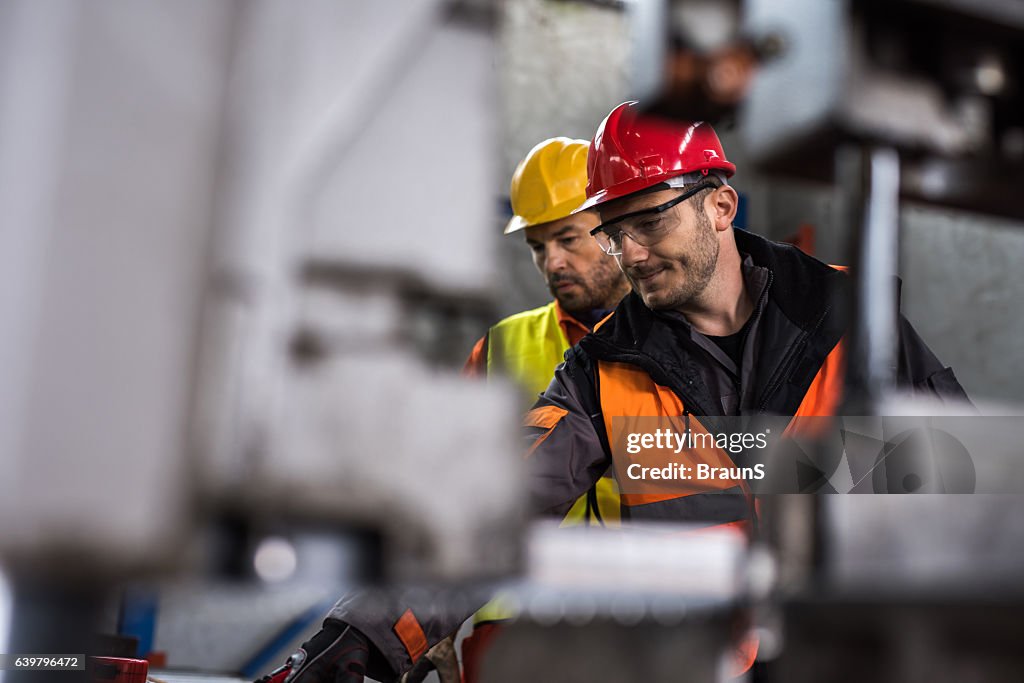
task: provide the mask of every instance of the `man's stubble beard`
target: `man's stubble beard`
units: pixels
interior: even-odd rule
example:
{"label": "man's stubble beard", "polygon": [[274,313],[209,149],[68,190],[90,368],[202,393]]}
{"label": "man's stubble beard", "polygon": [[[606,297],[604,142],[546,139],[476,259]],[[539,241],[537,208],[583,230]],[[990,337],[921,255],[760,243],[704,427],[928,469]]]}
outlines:
{"label": "man's stubble beard", "polygon": [[[645,298],[645,303],[653,310],[676,310],[681,308],[705,291],[714,274],[719,254],[719,245],[716,233],[707,214],[702,211],[696,211],[697,223],[695,232],[696,238],[693,250],[688,255],[685,267],[686,279],[674,289],[660,296],[660,302],[651,305]],[[674,260],[677,268],[683,267],[678,260]],[[635,282],[631,281],[635,290],[640,291]]]}
{"label": "man's stubble beard", "polygon": [[554,282],[549,281],[549,289],[564,310],[571,314],[584,314],[596,309],[613,309],[629,290],[628,282],[613,260],[609,257],[606,262],[602,262],[591,270],[591,275],[588,279],[573,277],[571,281],[579,283],[583,290],[581,296],[565,297],[553,286]]}

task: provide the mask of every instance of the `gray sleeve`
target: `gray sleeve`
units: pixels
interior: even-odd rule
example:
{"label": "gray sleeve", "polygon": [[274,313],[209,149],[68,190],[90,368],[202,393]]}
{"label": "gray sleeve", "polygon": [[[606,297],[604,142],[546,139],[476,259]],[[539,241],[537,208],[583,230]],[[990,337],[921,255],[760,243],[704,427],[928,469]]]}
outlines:
{"label": "gray sleeve", "polygon": [[962,404],[971,404],[968,396],[956,378],[951,367],[946,367],[936,356],[917,332],[907,318],[901,314],[899,318],[899,342],[897,362],[897,384],[918,393],[934,396],[946,402]]}
{"label": "gray sleeve", "polygon": [[489,593],[458,588],[429,589],[420,588],[405,590],[370,589],[354,591],[341,598],[330,611],[326,618],[347,623],[363,633],[379,652],[390,670],[386,670],[371,657],[370,668],[367,673],[373,678],[388,683],[410,669],[414,663],[408,647],[413,646],[415,655],[418,645],[427,650],[458,630],[461,624],[489,599]]}
{"label": "gray sleeve", "polygon": [[535,404],[524,421],[527,437],[532,445],[528,455],[532,509],[555,515],[564,515],[578,498],[589,490],[608,469],[611,462],[580,395],[580,389],[564,363],[556,369],[551,383]]}

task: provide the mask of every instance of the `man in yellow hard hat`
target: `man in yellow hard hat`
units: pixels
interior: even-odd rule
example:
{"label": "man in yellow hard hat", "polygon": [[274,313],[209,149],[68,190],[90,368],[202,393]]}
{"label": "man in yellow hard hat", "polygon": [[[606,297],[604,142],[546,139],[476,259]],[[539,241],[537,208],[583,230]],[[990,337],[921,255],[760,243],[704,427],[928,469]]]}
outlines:
{"label": "man in yellow hard hat", "polygon": [[538,270],[545,279],[554,301],[538,308],[513,315],[497,323],[476,344],[466,364],[466,373],[472,375],[507,374],[527,391],[526,409],[547,386],[565,351],[592,330],[593,326],[613,309],[631,288],[613,260],[606,256],[588,233],[600,223],[595,212],[572,213],[585,199],[588,141],[556,137],[537,144],[518,165],[511,182],[510,197],[514,214],[503,234],[522,233]]}
{"label": "man in yellow hard hat", "polygon": [[[586,199],[588,141],[557,137],[538,143],[518,165],[509,187],[513,214],[503,234],[523,233],[536,267],[546,281],[554,300],[543,306],[510,316],[493,325],[474,347],[464,368],[467,376],[504,375],[514,380],[524,391],[524,413],[549,384],[566,351],[592,330],[630,292],[630,284],[616,264],[589,234],[600,222],[596,212],[574,212]],[[567,525],[618,518],[619,503],[611,477],[606,477],[581,498],[564,518]]]}

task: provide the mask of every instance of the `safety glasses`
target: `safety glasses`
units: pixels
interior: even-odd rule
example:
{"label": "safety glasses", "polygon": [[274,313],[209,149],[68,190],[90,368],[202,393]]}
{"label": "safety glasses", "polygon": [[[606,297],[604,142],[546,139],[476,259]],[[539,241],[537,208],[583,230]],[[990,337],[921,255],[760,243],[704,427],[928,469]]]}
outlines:
{"label": "safety glasses", "polygon": [[673,215],[665,215],[667,211],[704,189],[716,187],[711,183],[705,181],[698,184],[663,204],[626,214],[596,227],[590,233],[597,241],[602,250],[609,255],[615,256],[621,255],[624,235],[628,237],[639,246],[648,247],[655,245],[678,225],[680,217]]}

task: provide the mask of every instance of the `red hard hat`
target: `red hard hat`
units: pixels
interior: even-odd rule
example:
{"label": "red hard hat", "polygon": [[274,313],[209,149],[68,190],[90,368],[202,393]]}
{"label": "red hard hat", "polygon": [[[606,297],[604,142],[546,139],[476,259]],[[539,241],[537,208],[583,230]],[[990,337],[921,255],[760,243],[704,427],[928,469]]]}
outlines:
{"label": "red hard hat", "polygon": [[729,178],[735,171],[735,165],[727,160],[719,138],[710,124],[702,121],[694,122],[676,121],[641,115],[637,101],[629,101],[619,105],[612,110],[598,128],[590,145],[587,162],[588,182],[586,189],[587,199],[576,211],[582,211],[645,189],[674,177],[699,171],[706,175],[712,170],[722,171]]}

